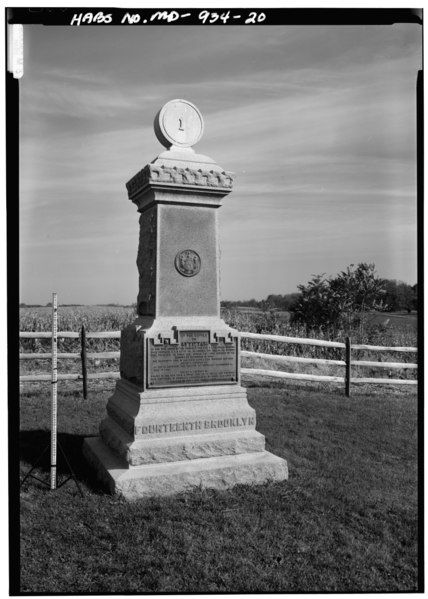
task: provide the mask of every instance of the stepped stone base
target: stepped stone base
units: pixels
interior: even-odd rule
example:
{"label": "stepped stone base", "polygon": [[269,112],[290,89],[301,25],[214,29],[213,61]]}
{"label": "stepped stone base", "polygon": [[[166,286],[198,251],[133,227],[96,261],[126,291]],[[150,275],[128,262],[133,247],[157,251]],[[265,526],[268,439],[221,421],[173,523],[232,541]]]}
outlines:
{"label": "stepped stone base", "polygon": [[263,451],[265,446],[265,437],[255,430],[248,430],[208,434],[192,435],[175,437],[142,439],[136,440],[108,417],[100,425],[101,438],[107,446],[111,448],[118,456],[126,461],[131,466],[155,463],[171,462],[196,459]]}
{"label": "stepped stone base", "polygon": [[116,389],[106,405],[106,416],[99,426],[100,436],[85,439],[83,450],[85,456],[96,472],[98,477],[111,492],[120,494],[131,501],[140,497],[170,495],[199,487],[225,489],[240,484],[260,484],[269,481],[281,481],[288,478],[287,461],[265,451],[265,436],[255,430],[256,422],[256,411],[248,404],[246,389],[238,385],[230,385],[150,389],[145,390],[129,381],[123,379],[117,382]]}
{"label": "stepped stone base", "polygon": [[286,461],[266,451],[260,451],[235,455],[223,455],[218,457],[200,458],[178,461],[130,466],[127,461],[111,451],[99,438],[87,438],[84,443],[83,450],[85,457],[94,467],[100,480],[109,488],[110,492],[119,494],[130,500],[152,496],[167,496],[197,488],[207,488],[226,489],[241,484],[260,484],[270,481],[282,481],[288,479],[288,473]]}

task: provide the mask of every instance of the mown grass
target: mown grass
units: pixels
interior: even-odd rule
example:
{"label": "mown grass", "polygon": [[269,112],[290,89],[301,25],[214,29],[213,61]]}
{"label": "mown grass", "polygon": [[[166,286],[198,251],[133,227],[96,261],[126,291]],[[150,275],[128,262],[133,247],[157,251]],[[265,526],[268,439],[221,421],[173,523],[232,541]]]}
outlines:
{"label": "mown grass", "polygon": [[[29,478],[21,490],[21,592],[44,593],[72,593],[311,592],[418,591],[417,453],[417,394],[402,391],[368,395],[357,391],[354,398],[347,401],[340,392],[302,389],[291,385],[249,388],[249,402],[257,411],[257,429],[266,436],[267,449],[288,460],[290,476],[287,482],[250,487],[237,487],[228,491],[200,490],[170,498],[142,499],[132,504],[103,493],[81,455],[83,437],[95,435],[111,389],[91,394],[91,400],[82,400],[79,393],[62,385],[59,394],[59,440],[70,461],[85,495],[81,498],[72,480],[55,492]],[[28,391],[21,394],[21,476],[25,474],[49,441],[50,419],[50,397],[40,384],[38,392]],[[49,476],[49,457],[35,471],[38,476]],[[66,474],[61,461],[60,475]]]}

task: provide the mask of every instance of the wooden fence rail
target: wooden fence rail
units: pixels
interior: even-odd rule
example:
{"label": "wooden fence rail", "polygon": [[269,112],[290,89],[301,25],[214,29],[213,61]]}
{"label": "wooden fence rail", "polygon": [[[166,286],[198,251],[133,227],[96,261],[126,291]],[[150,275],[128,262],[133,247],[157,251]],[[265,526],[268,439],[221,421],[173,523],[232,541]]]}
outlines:
{"label": "wooden fence rail", "polygon": [[241,337],[250,339],[271,340],[279,342],[297,344],[320,346],[326,347],[339,348],[345,348],[345,343],[339,342],[332,342],[328,341],[305,338],[299,338],[275,335],[254,333],[246,332],[241,332]]}
{"label": "wooden fence rail", "polygon": [[[118,331],[103,331],[99,332],[85,332],[86,338],[120,338],[122,332]],[[19,338],[27,338],[31,339],[38,338],[47,338],[51,339],[52,335],[52,332],[19,332]],[[64,331],[58,331],[57,336],[59,338],[80,338],[80,334],[76,332]]]}
{"label": "wooden fence rail", "polygon": [[[20,375],[20,381],[22,382],[51,381],[51,374],[32,374],[30,375]],[[120,373],[115,371],[109,371],[111,372],[95,373],[91,373],[87,374],[87,379],[101,379],[116,378],[120,378]],[[57,377],[58,380],[83,380],[83,375],[76,373],[69,373],[67,374],[58,374]]]}
{"label": "wooden fence rail", "polygon": [[[352,352],[356,350],[417,353],[417,347],[392,347],[357,344],[353,345],[350,338],[345,339],[345,343],[306,338],[302,338],[245,332],[241,332],[242,338],[274,341],[284,343],[343,349],[346,353],[343,360],[319,358],[307,358],[296,356],[287,356],[242,350],[240,356],[256,358],[283,363],[295,363],[332,365],[345,367],[344,376],[318,375],[270,370],[254,368],[241,368],[242,374],[319,382],[328,382],[345,384],[345,395],[350,397],[350,384],[379,384],[412,385],[418,384],[416,379],[369,378],[351,376],[352,367],[364,367],[396,369],[418,369],[417,363],[386,362],[352,359]],[[62,331],[57,333],[57,338],[68,338],[81,339],[81,353],[57,353],[57,359],[82,359],[82,374],[58,374],[58,380],[83,380],[83,396],[87,398],[87,379],[96,379],[119,378],[121,373],[113,371],[100,373],[87,373],[87,359],[117,359],[121,356],[119,351],[104,352],[87,352],[86,339],[120,338],[120,331],[87,332],[82,325],[81,333]],[[52,338],[52,332],[20,332],[19,336],[23,339]],[[32,374],[20,376],[20,382],[51,380],[51,374]],[[35,359],[47,359],[52,360],[52,353],[42,353],[20,353],[20,359],[24,360]]]}
{"label": "wooden fence rail", "polygon": [[330,348],[340,348],[345,349],[345,360],[315,359],[290,356],[281,356],[256,352],[241,351],[241,356],[254,357],[285,362],[297,362],[345,366],[345,373],[343,377],[338,376],[312,375],[300,373],[287,373],[280,371],[241,368],[242,373],[274,377],[316,381],[345,383],[345,395],[350,398],[350,385],[356,383],[378,384],[413,385],[417,384],[417,379],[368,378],[350,376],[352,366],[397,369],[417,369],[418,365],[414,363],[386,362],[361,360],[352,360],[352,350],[385,351],[416,353],[418,348],[410,347],[392,347],[357,344],[353,345],[349,336],[344,343],[304,338],[298,338],[242,332],[241,337],[250,339],[271,340],[284,343],[320,346]]}

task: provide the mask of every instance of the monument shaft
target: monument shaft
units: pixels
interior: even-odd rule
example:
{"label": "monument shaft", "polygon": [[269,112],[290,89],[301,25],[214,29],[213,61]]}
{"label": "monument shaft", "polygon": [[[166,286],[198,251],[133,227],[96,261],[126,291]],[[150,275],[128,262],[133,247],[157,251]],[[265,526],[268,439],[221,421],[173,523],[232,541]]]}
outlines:
{"label": "monument shaft", "polygon": [[[137,262],[139,274],[139,291],[137,303],[138,313],[143,316],[149,315],[157,317],[166,316],[219,316],[219,288],[218,265],[217,214],[213,208],[201,206],[173,205],[157,203],[140,214],[140,237]],[[181,251],[190,251],[196,253],[201,263],[198,276],[182,276],[175,263],[177,254]],[[192,265],[192,255],[188,258],[190,269]],[[185,266],[186,256],[181,259]]]}

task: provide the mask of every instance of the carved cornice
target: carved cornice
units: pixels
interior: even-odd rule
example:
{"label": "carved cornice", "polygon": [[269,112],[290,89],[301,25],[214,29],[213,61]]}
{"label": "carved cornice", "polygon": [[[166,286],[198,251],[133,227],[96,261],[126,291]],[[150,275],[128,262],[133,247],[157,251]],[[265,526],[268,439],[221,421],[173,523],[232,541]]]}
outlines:
{"label": "carved cornice", "polygon": [[136,174],[126,185],[129,198],[132,199],[137,194],[152,186],[178,187],[188,189],[199,189],[204,188],[208,190],[212,189],[225,190],[227,193],[231,191],[233,183],[233,178],[231,173],[223,171],[184,168],[178,167],[160,166],[149,164]]}

